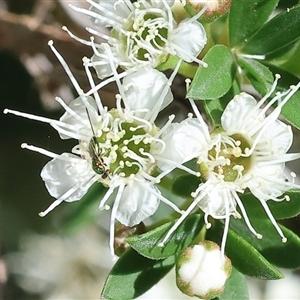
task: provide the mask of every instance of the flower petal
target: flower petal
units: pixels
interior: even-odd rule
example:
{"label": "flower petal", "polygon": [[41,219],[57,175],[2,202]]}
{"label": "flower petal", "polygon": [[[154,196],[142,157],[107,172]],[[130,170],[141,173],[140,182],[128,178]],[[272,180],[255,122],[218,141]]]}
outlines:
{"label": "flower petal", "polygon": [[[157,209],[159,205],[159,199],[151,193],[151,191],[147,190],[135,180],[130,180],[124,189],[122,196],[116,215],[117,220],[123,224],[127,226],[133,226],[143,221],[147,218],[154,214]],[[149,183],[144,183],[149,185],[149,189],[153,189],[156,193],[160,193],[156,188]]]}
{"label": "flower petal", "polygon": [[[95,100],[91,97],[86,97],[86,101],[88,108],[86,106],[83,101],[80,97],[74,100],[69,104],[69,108],[75,113],[73,114],[67,111],[64,113],[60,119],[60,121],[72,126],[72,132],[76,132],[78,135],[83,134],[81,135],[92,136],[91,126],[89,123],[89,117],[92,123],[92,124],[96,122],[98,114],[97,113],[97,108]],[[60,132],[58,133],[62,139],[67,139],[71,137],[67,135]],[[73,116],[77,114],[77,117]]]}
{"label": "flower petal", "polygon": [[197,57],[204,47],[207,42],[206,32],[203,26],[198,22],[191,22],[188,20],[183,20],[174,31],[170,33],[170,42],[175,45],[175,51],[177,55],[185,61],[191,62]]}
{"label": "flower petal", "polygon": [[267,145],[263,148],[270,147],[270,151],[271,151],[277,154],[277,155],[284,154],[288,151],[291,146],[293,139],[293,134],[290,127],[284,123],[278,120],[276,120],[270,124],[270,129],[265,130],[260,140],[260,146],[262,142],[266,144]]}
{"label": "flower petal", "polygon": [[143,109],[148,109],[150,112],[154,106],[159,105],[161,110],[173,101],[173,96],[170,88],[168,85],[168,79],[163,73],[158,71],[155,69],[150,69],[142,68],[136,72],[128,75],[124,78],[123,83],[125,90],[126,99],[124,100],[129,108],[137,111]]}
{"label": "flower petal", "polygon": [[89,184],[85,184],[93,177],[94,173],[91,168],[87,161],[76,156],[68,153],[64,153],[59,156],[53,159],[45,165],[41,172],[41,176],[44,181],[50,195],[56,198],[59,198],[72,189],[78,185],[78,187],[68,198],[63,200],[70,202],[80,200],[87,191],[90,186]]}
{"label": "flower petal", "polygon": [[[199,157],[203,151],[207,152],[206,146],[207,142],[205,138],[208,132],[208,127],[201,127],[196,119],[189,119],[179,123],[175,123],[170,126],[167,132],[162,135],[162,139],[166,144],[166,149],[162,155],[160,156],[179,164],[181,164],[190,160],[195,157]],[[171,168],[170,164],[162,162],[158,162],[159,168],[164,171]]]}
{"label": "flower petal", "polygon": [[[97,49],[98,53],[93,55],[91,59],[91,63],[92,63],[95,70],[97,74],[98,78],[103,79],[112,75],[113,75],[113,71],[112,71],[110,63],[108,58],[106,54],[104,49],[100,48]],[[117,67],[117,64],[115,64],[115,67]]]}
{"label": "flower petal", "polygon": [[241,132],[241,128],[248,125],[243,125],[248,118],[249,120],[249,116],[253,116],[254,107],[256,106],[257,102],[252,96],[246,93],[242,93],[234,97],[230,102],[229,102],[224,111],[221,118],[221,123],[223,128],[227,133],[229,135],[237,132]]}
{"label": "flower petal", "polygon": [[[208,185],[207,189],[203,190],[204,195],[205,194],[198,204],[202,211],[216,219],[224,219],[236,211],[236,201],[234,200],[229,187],[226,187],[226,183],[217,182],[214,184]],[[226,207],[229,209],[227,213]]]}

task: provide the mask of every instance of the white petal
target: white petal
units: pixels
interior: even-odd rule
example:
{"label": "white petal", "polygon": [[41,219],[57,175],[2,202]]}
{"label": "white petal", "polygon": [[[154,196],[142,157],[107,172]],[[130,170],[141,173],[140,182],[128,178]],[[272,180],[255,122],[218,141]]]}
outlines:
{"label": "white petal", "polygon": [[273,199],[278,197],[291,188],[292,188],[292,184],[289,185],[286,181],[286,177],[283,172],[285,165],[283,162],[282,164],[278,164],[267,166],[261,167],[257,166],[251,171],[252,175],[251,180],[248,181],[248,187],[253,195],[257,198],[263,201],[266,201],[273,198]]}
{"label": "white petal", "polygon": [[[68,153],[63,153],[58,157],[53,159],[45,165],[41,172],[41,176],[44,181],[50,195],[56,198],[59,198],[74,187],[79,184],[79,188],[71,195],[64,201],[70,202],[80,200],[87,191],[90,186],[85,184],[93,175],[93,172],[87,161],[76,156]],[[71,157],[75,162],[66,161]]]}
{"label": "white petal", "polygon": [[278,120],[276,120],[271,124],[270,124],[268,128],[263,134],[260,140],[260,143],[266,143],[266,146],[263,148],[269,147],[273,151],[275,156],[276,155],[285,154],[289,149],[292,143],[293,139],[293,134],[291,128],[284,123]]}
{"label": "white petal", "polygon": [[[91,59],[91,63],[95,63],[94,64],[93,66],[96,71],[98,78],[103,79],[112,75],[113,75],[113,71],[112,71],[110,63],[108,58],[105,53],[105,50],[100,48],[98,48],[98,54],[99,55],[94,54]],[[117,68],[117,64],[115,64],[116,69]],[[100,53],[101,56],[99,56]]]}
{"label": "white petal", "polygon": [[[67,111],[64,113],[60,119],[60,121],[72,126],[74,132],[81,133],[84,135],[92,135],[91,125],[89,123],[88,113],[92,124],[96,122],[98,114],[97,113],[97,108],[95,100],[91,97],[86,97],[88,104],[88,111],[81,98],[78,98],[72,101],[69,105],[70,109],[72,109],[77,116],[83,121],[81,122],[75,117]],[[69,136],[59,132],[61,139],[66,139],[70,138]]]}
{"label": "white petal", "polygon": [[[142,68],[136,72],[128,75],[124,78],[123,83],[125,90],[126,99],[124,99],[131,110],[147,109],[152,110],[155,105],[159,105],[161,110],[165,107],[172,102],[173,98],[170,87],[168,85],[168,79],[163,73],[158,71],[155,69],[150,69]],[[159,104],[158,101],[162,101]]]}
{"label": "white petal", "polygon": [[[236,211],[236,203],[232,195],[229,187],[225,187],[227,183],[223,182],[217,182],[214,184],[208,185],[207,189],[202,191],[205,195],[200,201],[198,205],[204,212],[216,219],[221,218],[225,218],[229,215]],[[228,212],[226,212],[226,205],[228,208]]]}
{"label": "white petal", "polygon": [[[166,149],[161,156],[176,163],[181,164],[190,160],[193,158],[201,156],[201,153],[207,152],[208,145],[204,134],[208,132],[208,127],[201,127],[197,119],[189,119],[179,123],[175,123],[170,126],[167,132],[163,134],[161,138],[166,144]],[[170,168],[169,163],[158,162],[159,168],[164,171]]]}
{"label": "white petal", "polygon": [[[144,189],[144,187],[140,185],[138,181],[131,180],[126,186],[122,194],[122,196],[117,212],[116,217],[118,221],[127,226],[133,226],[143,221],[147,218],[154,214],[157,209],[159,205],[159,200],[149,191]],[[159,192],[156,188],[149,183],[149,188],[153,189],[156,193]]]}
{"label": "white petal", "polygon": [[203,26],[198,22],[189,22],[189,20],[183,20],[173,32],[170,32],[170,42],[176,46],[175,50],[178,56],[184,60],[184,61],[191,62],[193,61],[193,58],[196,58],[202,50],[207,42],[206,32]]}
{"label": "white petal", "polygon": [[245,125],[244,123],[249,117],[253,115],[253,111],[255,106],[256,106],[257,102],[250,94],[242,93],[234,97],[230,102],[229,102],[224,111],[221,118],[221,123],[223,128],[227,133],[229,135],[232,133],[240,132],[243,125]]}

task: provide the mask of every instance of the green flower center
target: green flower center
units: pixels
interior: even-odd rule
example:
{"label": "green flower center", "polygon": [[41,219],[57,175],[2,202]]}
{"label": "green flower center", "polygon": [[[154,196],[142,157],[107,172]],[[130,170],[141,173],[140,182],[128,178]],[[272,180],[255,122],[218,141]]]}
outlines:
{"label": "green flower center", "polygon": [[200,164],[200,171],[203,178],[207,180],[209,176],[210,172],[213,172],[223,179],[224,181],[231,182],[235,181],[239,177],[247,173],[252,165],[252,157],[244,154],[251,148],[250,144],[244,136],[240,134],[234,134],[231,136],[227,136],[223,135],[220,142],[211,149],[208,153],[208,161]]}
{"label": "green flower center", "polygon": [[119,122],[117,131],[113,131],[112,129],[102,130],[102,134],[96,137],[93,137],[89,145],[89,153],[92,160],[92,167],[95,172],[105,178],[112,173],[125,177],[137,174],[141,168],[148,173],[152,166],[150,150],[151,150],[152,136],[145,128],[145,124],[134,121],[132,122]]}
{"label": "green flower center", "polygon": [[165,41],[168,36],[168,23],[161,15],[150,12],[145,14],[143,11],[139,11],[129,18],[123,27],[122,33],[119,33],[113,29],[112,36],[121,41],[122,45],[122,50],[130,60],[138,61],[156,61],[155,65],[157,65],[164,61],[166,54],[163,49],[165,45]]}

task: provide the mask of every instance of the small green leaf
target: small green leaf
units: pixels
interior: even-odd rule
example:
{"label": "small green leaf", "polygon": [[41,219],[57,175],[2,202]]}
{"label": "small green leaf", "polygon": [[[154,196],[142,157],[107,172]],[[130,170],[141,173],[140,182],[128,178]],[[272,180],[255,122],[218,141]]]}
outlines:
{"label": "small green leaf", "polygon": [[108,276],[101,294],[101,298],[112,300],[130,300],[140,296],[156,284],[172,269],[175,264],[175,257],[173,256],[166,259],[157,261],[148,259],[146,257],[142,256],[132,249],[129,249],[116,263]]}
{"label": "small green leaf", "polygon": [[300,255],[295,255],[295,253],[300,253],[300,238],[295,234],[284,226],[280,225],[280,227],[284,234],[287,239],[287,243],[283,243],[280,236],[271,221],[267,219],[259,219],[252,218],[250,221],[255,230],[263,236],[263,239],[258,239],[252,234],[250,232],[244,220],[236,220],[232,219],[230,226],[235,232],[241,236],[255,248],[270,262],[278,267],[289,268],[296,268],[300,267]]}
{"label": "small green leaf", "polygon": [[[242,237],[237,234],[232,230],[230,228],[227,237],[225,252],[227,256],[231,259],[232,264],[237,270],[246,275],[257,278],[262,279],[278,279],[283,278],[283,275],[269,262],[249,243]],[[222,238],[223,232],[223,226],[217,224],[207,231],[207,239],[213,240],[219,244]]]}
{"label": "small green leaf", "polygon": [[248,290],[246,282],[245,276],[238,271],[234,268],[232,268],[232,272],[230,277],[229,278],[226,282],[224,292],[217,298],[220,300],[235,300],[233,299],[240,300],[248,300],[249,298]]}
{"label": "small green leaf", "polygon": [[300,6],[298,5],[288,11],[283,12],[279,14],[273,18],[257,31],[248,41],[242,49],[242,52],[255,55],[265,55],[271,53],[288,45],[292,43],[297,40],[300,36]]}
{"label": "small green leaf", "polygon": [[235,95],[239,94],[241,91],[239,85],[236,80],[234,81],[232,86],[227,94],[222,97],[218,99],[210,100],[204,100],[204,108],[206,113],[209,118],[210,123],[215,127],[219,125],[221,125],[221,117],[223,113],[224,110],[229,102],[233,99]]}
{"label": "small green leaf", "polygon": [[239,57],[237,60],[238,63],[241,67],[247,77],[256,90],[262,95],[265,95],[270,89],[274,81],[274,77],[272,73],[269,69],[269,68],[257,61],[252,59],[248,59]]}
{"label": "small green leaf", "polygon": [[163,239],[170,229],[174,224],[177,220],[172,221],[154,229],[144,234],[138,236],[134,236],[127,239],[127,242],[137,251],[142,255],[148,258],[156,260],[157,259],[163,259],[172,256],[181,251],[191,244],[193,240],[197,237],[202,228],[204,223],[203,218],[199,215],[191,215],[185,219],[172,235],[166,243],[164,247],[159,247],[158,245]]}
{"label": "small green leaf", "polygon": [[[289,196],[290,201],[283,200],[279,202],[270,200],[266,202],[273,215],[276,220],[291,218],[300,215],[300,190],[291,190],[283,194]],[[268,218],[266,213],[262,206],[257,198],[251,194],[240,195],[241,200],[246,211],[248,216],[250,219],[255,218],[259,218],[264,219]],[[279,197],[283,199],[283,196]]]}
{"label": "small green leaf", "polygon": [[229,30],[230,46],[233,47],[238,45],[242,45],[250,36],[266,22],[273,11],[277,5],[279,0],[259,0],[255,1],[243,0],[232,0],[229,16]]}
{"label": "small green leaf", "polygon": [[200,66],[197,71],[188,91],[187,98],[197,100],[201,100],[214,99],[219,98],[226,94],[230,88],[232,84],[235,72],[235,68],[233,63],[233,59],[230,50],[226,47],[222,45],[215,45],[208,51],[203,60],[205,62],[209,65],[207,68]]}

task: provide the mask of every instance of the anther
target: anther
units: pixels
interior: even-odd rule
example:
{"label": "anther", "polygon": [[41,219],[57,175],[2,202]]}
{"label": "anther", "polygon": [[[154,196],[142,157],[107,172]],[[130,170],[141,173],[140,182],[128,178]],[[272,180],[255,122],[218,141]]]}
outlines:
{"label": "anther", "polygon": [[287,242],[287,238],[285,237],[282,238],[282,243],[286,243]]}
{"label": "anther", "polygon": [[212,225],[211,223],[207,223],[205,227],[207,228],[205,229],[210,229]]}
{"label": "anther", "polygon": [[262,239],[263,237],[261,234],[257,233],[256,236],[258,239]]}

